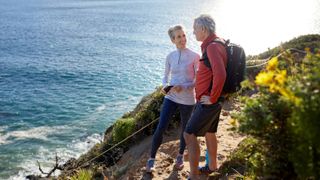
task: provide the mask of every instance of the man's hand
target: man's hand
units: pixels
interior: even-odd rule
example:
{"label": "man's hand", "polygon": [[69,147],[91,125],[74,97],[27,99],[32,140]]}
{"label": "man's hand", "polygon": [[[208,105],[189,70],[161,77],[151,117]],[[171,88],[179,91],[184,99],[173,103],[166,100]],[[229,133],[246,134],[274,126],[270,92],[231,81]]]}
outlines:
{"label": "man's hand", "polygon": [[201,96],[200,100],[201,104],[209,105],[213,104],[210,100],[210,96],[202,95],[204,96]]}

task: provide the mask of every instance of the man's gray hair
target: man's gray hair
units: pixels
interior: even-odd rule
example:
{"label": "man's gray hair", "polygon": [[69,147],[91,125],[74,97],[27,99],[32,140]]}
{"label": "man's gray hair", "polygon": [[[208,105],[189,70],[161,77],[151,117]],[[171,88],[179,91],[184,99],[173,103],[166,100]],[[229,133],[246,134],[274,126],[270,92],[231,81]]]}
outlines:
{"label": "man's gray hair", "polygon": [[194,22],[195,26],[196,26],[206,29],[209,33],[210,34],[215,33],[216,31],[216,27],[214,19],[209,15],[205,14],[200,15],[199,17],[195,18]]}
{"label": "man's gray hair", "polygon": [[184,27],[181,25],[176,25],[171,27],[170,27],[168,31],[168,34],[171,39],[175,39],[175,31],[180,30],[184,30]]}

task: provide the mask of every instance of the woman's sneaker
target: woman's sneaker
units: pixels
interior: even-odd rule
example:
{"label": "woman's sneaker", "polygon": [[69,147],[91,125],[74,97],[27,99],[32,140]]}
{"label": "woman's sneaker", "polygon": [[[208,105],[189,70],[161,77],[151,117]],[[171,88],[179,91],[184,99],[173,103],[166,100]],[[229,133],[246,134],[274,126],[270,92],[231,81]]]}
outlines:
{"label": "woman's sneaker", "polygon": [[176,159],[175,166],[174,164],[175,169],[180,170],[182,170],[184,166],[183,157],[184,156],[179,154]]}
{"label": "woman's sneaker", "polygon": [[154,169],[154,165],[155,159],[153,158],[149,158],[151,159],[148,159],[146,166],[146,172],[151,173]]}

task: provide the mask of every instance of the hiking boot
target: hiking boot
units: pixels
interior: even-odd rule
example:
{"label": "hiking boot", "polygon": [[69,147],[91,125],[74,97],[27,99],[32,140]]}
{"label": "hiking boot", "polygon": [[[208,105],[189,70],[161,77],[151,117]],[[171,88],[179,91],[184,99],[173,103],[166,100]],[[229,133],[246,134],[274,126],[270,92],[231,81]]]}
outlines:
{"label": "hiking boot", "polygon": [[146,167],[146,172],[151,173],[154,169],[154,165],[155,159],[154,158],[150,158],[147,162]]}
{"label": "hiking boot", "polygon": [[176,159],[176,161],[174,167],[179,170],[183,169],[184,165],[183,159],[183,155],[181,155],[179,154]]}

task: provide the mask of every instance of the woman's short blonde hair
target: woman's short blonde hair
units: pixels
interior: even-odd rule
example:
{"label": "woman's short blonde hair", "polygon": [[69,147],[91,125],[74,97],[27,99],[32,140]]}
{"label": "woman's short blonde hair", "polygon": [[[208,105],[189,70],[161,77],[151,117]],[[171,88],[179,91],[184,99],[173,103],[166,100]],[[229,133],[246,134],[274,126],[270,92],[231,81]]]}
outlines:
{"label": "woman's short blonde hair", "polygon": [[171,40],[175,39],[175,31],[180,30],[184,30],[184,26],[183,26],[179,24],[180,25],[177,25],[170,27],[168,31],[168,36],[169,34],[170,39],[173,39]]}

